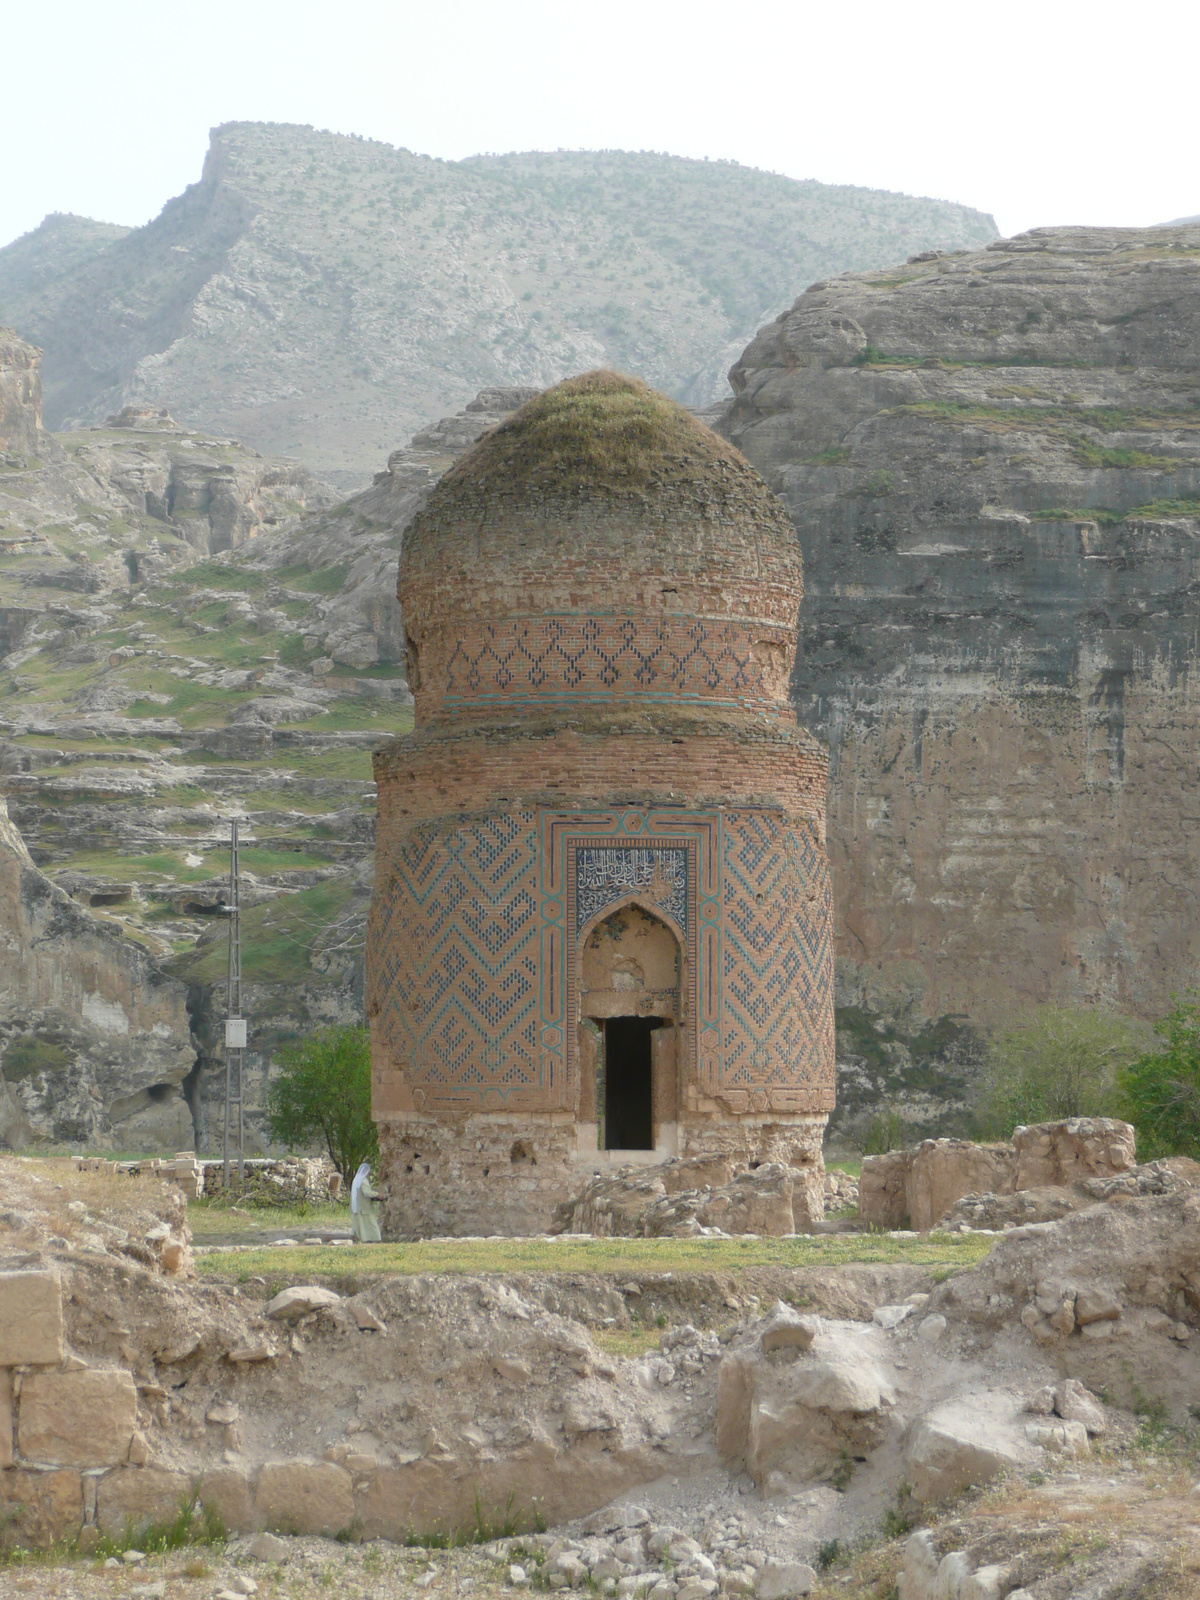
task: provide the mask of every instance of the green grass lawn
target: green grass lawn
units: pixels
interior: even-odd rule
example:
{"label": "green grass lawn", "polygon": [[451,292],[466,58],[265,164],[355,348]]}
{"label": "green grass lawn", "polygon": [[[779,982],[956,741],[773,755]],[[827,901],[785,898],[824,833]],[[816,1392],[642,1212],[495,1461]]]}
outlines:
{"label": "green grass lawn", "polygon": [[350,1230],[350,1212],[348,1206],[327,1205],[306,1207],[303,1211],[286,1207],[250,1207],[234,1209],[223,1201],[216,1203],[202,1199],[190,1203],[188,1209],[188,1224],[192,1232],[194,1244],[202,1245],[213,1236],[226,1239],[233,1234],[276,1230],[288,1232],[310,1227],[314,1233],[336,1229]]}
{"label": "green grass lawn", "polygon": [[196,1259],[201,1275],[246,1281],[254,1276],[285,1274],[293,1282],[323,1276],[443,1273],[592,1271],[600,1273],[684,1271],[727,1272],[756,1267],[830,1268],[854,1264],[906,1264],[949,1271],[972,1267],[986,1255],[993,1241],[989,1236],[937,1234],[901,1239],[885,1234],[850,1234],[748,1239],[581,1239],[567,1235],[560,1242],[537,1239],[434,1241],[399,1244],[272,1247],[210,1254]]}

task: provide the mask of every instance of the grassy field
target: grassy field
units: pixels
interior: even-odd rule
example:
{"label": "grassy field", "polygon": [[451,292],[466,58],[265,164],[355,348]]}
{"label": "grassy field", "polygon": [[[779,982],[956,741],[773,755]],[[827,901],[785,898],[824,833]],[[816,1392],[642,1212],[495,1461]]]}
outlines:
{"label": "grassy field", "polygon": [[545,1272],[650,1273],[659,1272],[730,1272],[754,1267],[831,1268],[854,1264],[910,1264],[948,1272],[973,1266],[986,1255],[993,1239],[976,1235],[931,1234],[904,1238],[886,1234],[842,1234],[776,1238],[732,1239],[583,1239],[568,1235],[559,1240],[530,1239],[426,1241],[402,1244],[268,1247],[250,1250],[220,1251],[197,1258],[197,1270],[203,1275],[241,1280],[284,1272],[293,1282],[319,1276],[416,1274],[420,1273]]}
{"label": "grassy field", "polygon": [[228,1241],[230,1235],[308,1229],[315,1233],[334,1230],[348,1231],[350,1227],[349,1205],[306,1206],[302,1211],[296,1208],[255,1206],[243,1208],[202,1200],[189,1202],[188,1221],[195,1243],[202,1246],[212,1239]]}

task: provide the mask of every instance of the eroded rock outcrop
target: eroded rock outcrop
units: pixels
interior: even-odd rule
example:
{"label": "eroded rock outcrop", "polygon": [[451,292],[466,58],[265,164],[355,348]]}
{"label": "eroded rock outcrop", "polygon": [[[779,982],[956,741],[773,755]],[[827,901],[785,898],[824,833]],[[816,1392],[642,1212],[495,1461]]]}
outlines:
{"label": "eroded rock outcrop", "polygon": [[44,440],[41,423],[40,351],[20,339],[10,328],[0,327],[0,456],[9,458],[9,464],[16,465],[21,458],[37,455]]}
{"label": "eroded rock outcrop", "polygon": [[737,396],[718,425],[781,492],[801,533],[807,594],[795,691],[801,721],[828,737],[832,759],[829,827],[841,956],[852,977],[918,988],[924,1013],[987,1015],[1020,1000],[1110,1003],[1151,1015],[1196,966],[1200,830],[1188,801],[1200,738],[1192,681],[1200,514],[1200,227],[1142,230],[1042,229],[974,251],[927,252],[883,273],[856,273],[817,282],[750,344],[730,374]]}
{"label": "eroded rock outcrop", "polygon": [[116,927],[87,912],[36,868],[0,798],[0,1062],[0,1142],[21,1145],[35,1137],[100,1146],[174,1151],[190,1147],[194,1139],[191,1113],[181,1087],[197,1059],[187,1023],[187,986],[168,977]]}

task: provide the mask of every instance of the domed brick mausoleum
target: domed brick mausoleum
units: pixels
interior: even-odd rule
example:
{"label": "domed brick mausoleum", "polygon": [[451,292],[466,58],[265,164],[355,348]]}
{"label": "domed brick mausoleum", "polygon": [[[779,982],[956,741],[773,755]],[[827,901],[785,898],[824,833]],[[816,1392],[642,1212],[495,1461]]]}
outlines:
{"label": "domed brick mausoleum", "polygon": [[742,456],[680,408],[633,379],[595,372],[540,394],[476,444],[441,480],[406,534],[399,579],[417,727],[377,753],[378,821],[375,888],[368,939],[368,1008],[388,1236],[544,1232],[557,1205],[603,1167],[701,1156],[743,1167],[778,1160],[799,1170],[810,1213],[821,1214],[821,1136],[834,1100],[832,912],[825,843],[826,755],[796,720],[787,696],[803,582],[797,535],[780,504]]}

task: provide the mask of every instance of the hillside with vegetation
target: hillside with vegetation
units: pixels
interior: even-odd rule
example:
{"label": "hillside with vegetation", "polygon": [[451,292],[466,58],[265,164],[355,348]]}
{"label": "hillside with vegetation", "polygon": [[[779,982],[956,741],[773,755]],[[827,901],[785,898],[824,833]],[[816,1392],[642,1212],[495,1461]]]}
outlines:
{"label": "hillside with vegetation", "polygon": [[546,385],[574,372],[605,365],[628,371],[692,405],[712,404],[727,392],[724,373],[757,327],[815,278],[886,265],[915,252],[981,245],[996,236],[991,218],[963,206],[872,190],[800,181],[736,165],[629,152],[522,153],[446,162],[378,143],[297,126],[235,123],[215,129],[202,176],[147,226],[127,231],[79,218],[53,217],[0,252],[0,320],[43,349],[46,421],[54,430],[99,422],[128,403],[167,408],[186,425],[237,437],[264,452],[295,457],[343,488],[361,484],[393,446],[490,385]]}

